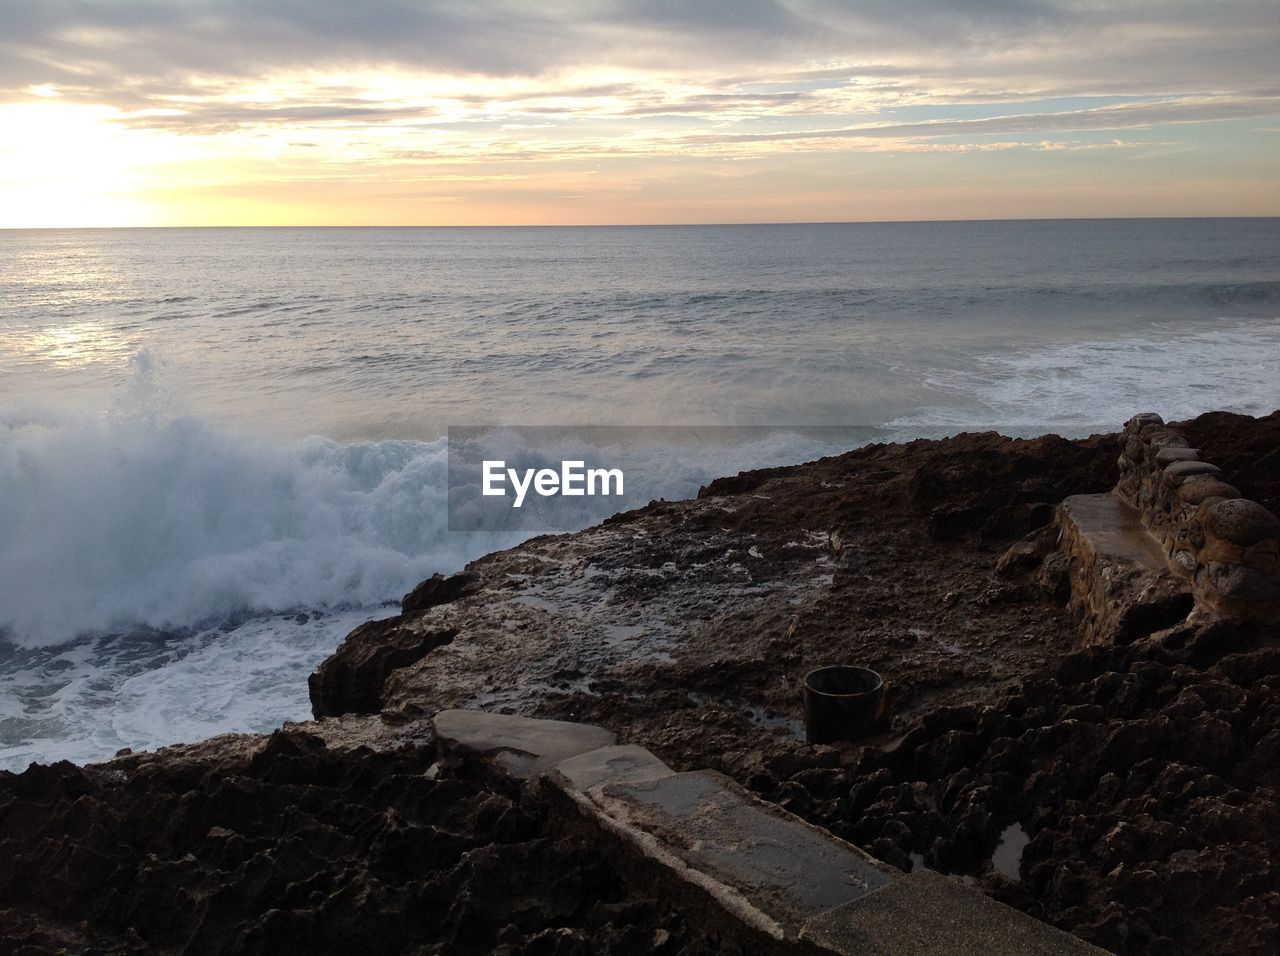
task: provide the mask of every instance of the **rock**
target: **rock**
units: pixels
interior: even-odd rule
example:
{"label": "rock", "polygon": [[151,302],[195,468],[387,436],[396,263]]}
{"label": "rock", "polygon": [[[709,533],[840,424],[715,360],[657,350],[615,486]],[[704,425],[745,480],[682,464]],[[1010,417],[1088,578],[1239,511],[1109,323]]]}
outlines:
{"label": "rock", "polygon": [[[357,747],[324,746],[318,739],[328,722],[283,730],[244,749],[242,737],[130,756],[96,768],[38,768],[21,775],[0,773],[0,807],[19,791],[29,795],[0,815],[0,892],[0,953],[437,953],[546,952],[545,935],[566,933],[581,941],[578,953],[649,952],[644,943],[664,932],[671,951],[710,956],[719,947],[701,940],[653,897],[654,885],[624,878],[605,849],[556,838],[546,809],[525,793],[500,793],[474,780],[425,777],[433,756],[429,735],[383,749],[369,736]],[[640,934],[639,943],[615,949],[613,942],[629,931]],[[716,942],[740,956],[741,941],[721,937]]]}
{"label": "rock", "polygon": [[1190,446],[1187,440],[1180,434],[1171,430],[1165,430],[1151,439],[1151,447],[1157,451],[1168,448],[1189,448]]}
{"label": "rock", "polygon": [[1206,767],[1216,768],[1233,761],[1236,742],[1234,733],[1230,724],[1223,720],[1205,714],[1194,719],[1186,735],[1185,752],[1190,762]]}
{"label": "rock", "polygon": [[1197,461],[1177,461],[1163,468],[1163,474],[1167,480],[1176,485],[1194,476],[1201,475],[1207,475],[1216,476],[1220,474],[1220,469],[1210,463]]}
{"label": "rock", "polygon": [[1035,584],[1059,603],[1066,602],[1070,596],[1071,591],[1070,576],[1070,557],[1064,552],[1054,552],[1044,559],[1035,577]]}
{"label": "rock", "polygon": [[1106,738],[1097,757],[1100,766],[1118,773],[1126,772],[1140,761],[1159,753],[1177,738],[1172,722],[1164,717],[1142,719],[1120,724]]}
{"label": "rock", "polygon": [[1241,547],[1248,547],[1264,540],[1280,540],[1280,519],[1258,503],[1242,498],[1236,498],[1212,503],[1203,509],[1202,520],[1207,533]]}
{"label": "rock", "polygon": [[1241,565],[1216,562],[1209,562],[1205,567],[1205,578],[1209,592],[1207,596],[1215,610],[1265,622],[1274,622],[1276,611],[1280,606],[1280,580],[1274,575]]}
{"label": "rock", "polygon": [[447,754],[476,757],[494,757],[505,772],[517,776],[528,777],[551,769],[562,762],[606,747],[610,750],[601,763],[590,760],[568,766],[565,777],[582,781],[584,786],[591,786],[590,778],[598,782],[608,776],[610,759],[618,762],[616,770],[638,772],[646,779],[657,778],[665,767],[646,751],[616,747],[617,740],[614,734],[597,726],[575,722],[537,719],[471,710],[448,710],[438,713],[433,719],[437,740]]}
{"label": "rock", "polygon": [[1189,505],[1198,505],[1207,500],[1214,498],[1232,499],[1241,497],[1239,490],[1233,486],[1212,476],[1202,476],[1186,479],[1178,489],[1178,499]]}
{"label": "rock", "polygon": [[401,605],[403,615],[416,614],[437,606],[452,602],[478,589],[478,580],[476,576],[464,571],[447,577],[438,573],[418,585],[403,597]]}
{"label": "rock", "polygon": [[1035,568],[1054,547],[1057,537],[1057,528],[1051,525],[1046,525],[1030,533],[1006,550],[996,564],[996,574],[1003,577],[1009,577]]}
{"label": "rock", "polygon": [[786,780],[810,768],[832,768],[838,766],[840,753],[835,747],[824,744],[806,746],[802,748],[784,750],[770,757],[765,763],[767,770],[780,780]]}
{"label": "rock", "polygon": [[365,624],[353,631],[333,655],[324,661],[308,680],[313,715],[317,718],[342,715],[375,713],[382,708],[382,690],[388,676],[392,671],[416,662],[435,649],[451,642],[457,632],[450,629],[421,631],[403,625],[402,616]]}
{"label": "rock", "polygon": [[1178,461],[1199,461],[1199,449],[1170,446],[1158,450],[1155,460],[1157,464],[1163,466]]}
{"label": "rock", "polygon": [[[864,849],[876,842],[901,863],[960,864],[955,874],[1043,919],[1127,953],[1274,952],[1276,833],[1280,652],[1271,646],[1274,623],[1251,627],[1202,615],[1133,645],[1079,649],[1070,623],[1044,601],[979,609],[968,602],[987,585],[990,568],[1043,503],[1115,486],[1119,436],[1070,441],[972,436],[859,451],[745,481],[762,494],[668,504],[577,535],[546,537],[476,563],[489,592],[431,612],[448,589],[433,583],[408,617],[367,626],[350,641],[346,683],[397,708],[445,706],[491,693],[508,695],[498,706],[602,723],[688,767],[732,759],[767,798],[784,799],[818,825]],[[527,802],[554,787],[496,787],[459,777],[422,724],[398,739],[396,753],[370,742],[370,728],[407,728],[377,716],[325,719],[271,740],[242,734],[196,761],[188,748],[124,757],[98,768],[52,767],[0,778],[0,951],[168,951],[645,952],[651,939],[691,956],[717,951],[687,937],[697,913],[661,920],[591,842],[565,842],[548,807]],[[819,751],[741,714],[757,703],[797,713],[796,683],[806,667],[849,657],[885,668],[903,707],[886,746]],[[1223,443],[1207,425],[1193,439],[1254,501],[1272,493],[1280,457],[1251,430]],[[672,641],[672,661],[591,658],[623,628],[659,621]],[[1138,448],[1147,503],[1177,522],[1196,520],[1185,498],[1155,480],[1158,449],[1181,447],[1167,430]],[[1018,885],[995,889],[987,879],[996,838],[1016,818],[1028,836]],[[467,647],[422,657],[379,683],[389,648],[423,655],[422,637],[435,619],[456,627]],[[964,543],[941,546],[923,536],[932,509],[965,514]],[[813,531],[836,528],[845,539],[844,561],[837,565]],[[1133,830],[1110,841],[1122,860],[1101,862],[1103,839],[1122,823]],[[933,472],[925,503],[911,498],[915,469]],[[909,627],[920,633],[907,655],[893,641]],[[23,937],[33,923],[47,925],[51,942]],[[770,650],[783,632],[794,662]],[[331,678],[325,696],[356,696]],[[335,745],[334,725],[349,729],[346,750]],[[770,560],[737,561],[753,545]],[[1070,558],[1055,550],[1038,572]],[[789,770],[788,787],[763,767]],[[975,952],[1017,952],[989,943]],[[1212,487],[1208,476],[1181,487]]]}

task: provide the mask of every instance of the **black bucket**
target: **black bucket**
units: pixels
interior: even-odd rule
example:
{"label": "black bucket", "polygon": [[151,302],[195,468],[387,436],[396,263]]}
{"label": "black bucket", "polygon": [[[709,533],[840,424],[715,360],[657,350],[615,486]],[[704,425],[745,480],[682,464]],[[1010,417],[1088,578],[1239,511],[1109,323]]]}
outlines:
{"label": "black bucket", "polygon": [[804,687],[806,738],[809,743],[829,743],[835,741],[856,741],[872,734],[884,710],[885,684],[880,674],[866,668],[850,666],[829,666],[813,670],[805,676]]}

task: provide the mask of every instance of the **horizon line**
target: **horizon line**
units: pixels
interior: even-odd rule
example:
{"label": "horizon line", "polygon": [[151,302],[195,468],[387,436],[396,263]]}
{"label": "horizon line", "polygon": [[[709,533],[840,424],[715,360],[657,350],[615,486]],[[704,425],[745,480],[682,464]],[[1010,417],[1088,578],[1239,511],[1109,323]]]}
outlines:
{"label": "horizon line", "polygon": [[549,222],[545,223],[471,224],[263,224],[115,225],[78,226],[0,226],[0,232],[57,231],[103,231],[189,229],[527,229],[550,228],[579,229],[731,227],[754,226],[876,225],[967,223],[1064,222],[1218,220],[1250,221],[1280,218],[1279,213],[1254,215],[1114,216],[998,217],[984,218],[805,220],[646,223],[642,222],[595,223]]}

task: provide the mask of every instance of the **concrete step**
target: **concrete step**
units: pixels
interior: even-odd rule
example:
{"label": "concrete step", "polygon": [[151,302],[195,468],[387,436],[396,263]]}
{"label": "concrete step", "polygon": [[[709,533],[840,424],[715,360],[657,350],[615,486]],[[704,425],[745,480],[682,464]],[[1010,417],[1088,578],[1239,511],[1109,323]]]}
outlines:
{"label": "concrete step", "polygon": [[1113,493],[1106,493],[1068,496],[1062,503],[1062,511],[1089,543],[1094,553],[1114,563],[1130,564],[1155,572],[1167,571],[1167,564],[1160,545],[1141,523],[1137,510]]}
{"label": "concrete step", "polygon": [[920,870],[907,875],[746,791],[725,776],[709,771],[676,773],[645,748],[617,745],[610,734],[599,727],[467,711],[444,711],[435,718],[442,759],[479,762],[491,770],[518,779],[542,781],[604,845],[616,846],[630,869],[652,876],[650,885],[678,906],[715,910],[722,924],[741,927],[739,938],[760,940],[759,951],[886,956],[992,954],[1082,956],[1102,951],[936,873]]}

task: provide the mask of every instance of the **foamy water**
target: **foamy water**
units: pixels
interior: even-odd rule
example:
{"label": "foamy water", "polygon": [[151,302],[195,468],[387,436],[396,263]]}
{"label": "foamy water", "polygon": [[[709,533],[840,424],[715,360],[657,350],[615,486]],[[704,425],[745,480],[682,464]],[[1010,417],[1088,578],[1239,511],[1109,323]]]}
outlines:
{"label": "foamy water", "polygon": [[[214,230],[0,233],[0,768],[63,757],[80,761],[230,730],[262,730],[307,715],[305,677],[358,622],[384,614],[418,580],[519,540],[520,535],[448,531],[446,426],[486,424],[743,424],[786,426],[736,442],[627,448],[630,463],[648,465],[646,495],[683,498],[714,476],[839,450],[801,426],[873,426],[882,440],[992,427],[1019,434],[1108,430],[1140,408],[1179,417],[1218,407],[1263,414],[1280,405],[1280,227],[1275,220],[551,230]],[[587,501],[561,524],[580,528],[612,513],[608,503]]]}

